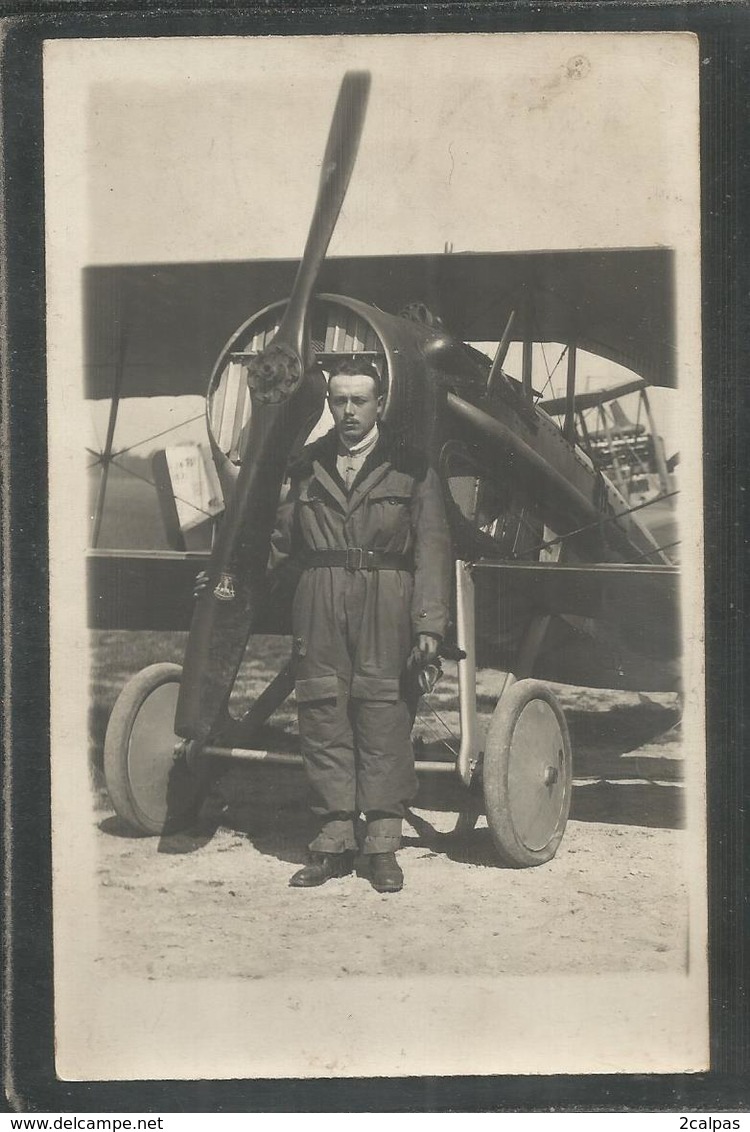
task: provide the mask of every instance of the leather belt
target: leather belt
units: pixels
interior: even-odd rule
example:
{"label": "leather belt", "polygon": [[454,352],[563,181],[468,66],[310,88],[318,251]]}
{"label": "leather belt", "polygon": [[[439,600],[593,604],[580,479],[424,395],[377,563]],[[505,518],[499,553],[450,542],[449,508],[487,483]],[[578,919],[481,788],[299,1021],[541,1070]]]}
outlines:
{"label": "leather belt", "polygon": [[349,548],[307,551],[303,558],[303,564],[305,568],[333,566],[343,567],[352,572],[363,570],[413,570],[413,561],[410,556],[376,550],[371,550],[355,547]]}

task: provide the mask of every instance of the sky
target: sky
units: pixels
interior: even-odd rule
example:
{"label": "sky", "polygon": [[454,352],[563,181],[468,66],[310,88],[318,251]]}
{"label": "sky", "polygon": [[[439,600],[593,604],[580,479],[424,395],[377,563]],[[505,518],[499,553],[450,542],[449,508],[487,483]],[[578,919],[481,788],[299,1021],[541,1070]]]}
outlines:
{"label": "sky", "polygon": [[674,245],[683,234],[697,187],[686,174],[694,158],[691,133],[679,119],[696,95],[695,41],[690,35],[564,35],[391,36],[265,40],[163,41],[122,49],[100,76],[95,69],[88,84],[85,189],[88,202],[88,260],[93,263],[241,259],[300,255],[315,198],[318,172],[340,79],[346,69],[370,68],[372,80],[368,114],[352,182],[330,249],[331,255],[441,251],[448,240],[456,250],[493,251],[544,248]]}

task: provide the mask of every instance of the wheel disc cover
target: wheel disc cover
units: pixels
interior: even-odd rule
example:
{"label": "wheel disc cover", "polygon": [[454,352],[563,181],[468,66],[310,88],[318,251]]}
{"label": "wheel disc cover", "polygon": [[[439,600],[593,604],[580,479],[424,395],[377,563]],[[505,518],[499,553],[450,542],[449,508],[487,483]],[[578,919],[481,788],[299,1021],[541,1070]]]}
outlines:
{"label": "wheel disc cover", "polygon": [[511,734],[508,767],[508,795],[514,830],[519,840],[530,852],[543,851],[559,830],[565,805],[567,774],[565,741],[560,724],[552,707],[542,699],[532,699],[522,709]]}
{"label": "wheel disc cover", "polygon": [[155,688],[144,701],[134,721],[128,746],[128,774],[133,803],[147,819],[157,823],[164,823],[168,817],[176,816],[189,807],[194,791],[191,775],[183,763],[174,762],[174,749],[178,739],[173,729],[176,705],[179,692],[179,682],[172,681]]}

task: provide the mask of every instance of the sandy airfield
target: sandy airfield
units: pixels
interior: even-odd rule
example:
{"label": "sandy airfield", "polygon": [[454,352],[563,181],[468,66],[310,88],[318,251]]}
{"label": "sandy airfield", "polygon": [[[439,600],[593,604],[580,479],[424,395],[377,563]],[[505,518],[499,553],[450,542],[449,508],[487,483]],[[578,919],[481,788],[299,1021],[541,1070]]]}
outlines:
{"label": "sandy airfield", "polygon": [[[195,831],[162,838],[135,838],[112,813],[100,786],[96,816],[101,972],[156,980],[213,977],[260,979],[270,976],[304,978],[368,975],[522,974],[685,971],[688,917],[683,820],[682,752],[676,698],[560,687],[556,688],[568,718],[574,747],[576,780],[571,817],[557,857],[545,867],[521,870],[498,867],[484,816],[470,835],[453,833],[465,793],[447,781],[425,780],[405,832],[400,859],[407,877],[401,894],[379,895],[359,873],[312,890],[290,890],[287,879],[303,859],[311,829],[302,774],[281,768],[236,766],[222,777],[207,800]],[[92,763],[100,758],[102,729],[114,699],[129,674],[156,660],[180,660],[182,635],[98,633],[93,646]],[[246,662],[238,688],[247,695],[277,667],[286,645],[277,638]],[[432,701],[445,722],[457,731],[455,675],[448,671]],[[478,679],[479,705],[488,720],[497,692],[497,673],[484,669]],[[417,732],[434,739],[443,726],[430,712],[417,723]],[[284,730],[293,728],[294,708],[290,701],[275,717]]]}

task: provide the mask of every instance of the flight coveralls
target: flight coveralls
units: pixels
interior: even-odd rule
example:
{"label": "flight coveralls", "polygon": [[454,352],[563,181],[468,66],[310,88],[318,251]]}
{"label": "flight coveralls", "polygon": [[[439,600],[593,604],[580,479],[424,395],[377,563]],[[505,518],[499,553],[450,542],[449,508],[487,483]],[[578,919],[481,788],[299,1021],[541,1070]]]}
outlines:
{"label": "flight coveralls", "polygon": [[[451,545],[439,479],[420,453],[391,443],[382,424],[380,435],[348,492],[335,467],[339,441],[334,430],[304,449],[291,472],[291,489],[278,511],[269,564],[273,571],[302,570],[294,597],[292,614],[295,681],[302,755],[321,829],[309,848],[317,852],[338,853],[358,848],[353,828],[357,814],[365,814],[367,825],[363,853],[385,853],[399,848],[402,815],[417,789],[411,734],[413,715],[405,697],[405,668],[417,632],[445,635],[449,612]],[[316,564],[327,552],[348,550],[349,565]],[[359,551],[373,551],[391,567],[365,569]]]}

